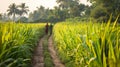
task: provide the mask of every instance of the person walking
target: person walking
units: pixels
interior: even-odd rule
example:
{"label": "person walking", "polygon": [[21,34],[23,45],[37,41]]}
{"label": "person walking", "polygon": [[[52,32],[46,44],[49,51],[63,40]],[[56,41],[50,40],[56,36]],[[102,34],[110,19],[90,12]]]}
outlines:
{"label": "person walking", "polygon": [[50,36],[52,34],[52,30],[53,26],[51,22],[50,27]]}
{"label": "person walking", "polygon": [[45,28],[45,33],[48,34],[48,28],[49,26],[47,22]]}

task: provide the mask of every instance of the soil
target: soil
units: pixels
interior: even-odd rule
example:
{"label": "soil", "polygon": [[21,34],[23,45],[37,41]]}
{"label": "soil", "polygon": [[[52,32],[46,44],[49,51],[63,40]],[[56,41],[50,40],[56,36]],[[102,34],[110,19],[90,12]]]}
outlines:
{"label": "soil", "polygon": [[35,48],[34,55],[32,61],[32,67],[44,67],[44,60],[43,49],[43,45],[42,44],[44,40],[45,36],[43,37],[39,40],[38,46]]}
{"label": "soil", "polygon": [[52,36],[50,36],[48,42],[48,47],[50,54],[52,58],[53,64],[54,62],[54,67],[65,67],[64,64],[63,65],[57,55],[56,51],[55,51],[52,39]]}
{"label": "soil", "polygon": [[[35,49],[34,54],[32,61],[32,67],[44,67],[44,61],[43,48],[44,48],[43,45],[44,40],[46,36],[42,37],[39,41],[38,45]],[[48,40],[48,49],[52,59],[54,66],[55,67],[65,67],[63,63],[62,65],[62,63],[58,57],[56,52],[54,48],[52,37],[51,35]]]}

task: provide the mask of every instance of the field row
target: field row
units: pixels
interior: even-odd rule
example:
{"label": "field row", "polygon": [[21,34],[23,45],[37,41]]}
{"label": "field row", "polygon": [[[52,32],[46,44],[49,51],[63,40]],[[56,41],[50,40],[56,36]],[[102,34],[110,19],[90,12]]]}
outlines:
{"label": "field row", "polygon": [[54,41],[56,47],[55,47],[58,52],[58,54],[63,63],[67,66],[65,67],[109,67],[119,67],[120,65],[120,32],[120,26],[117,25],[115,21],[114,24],[111,24],[109,21],[107,24],[89,23],[81,23],[77,22],[75,23],[67,22],[63,22],[61,23],[57,23],[54,27],[53,31]]}
{"label": "field row", "polygon": [[44,28],[45,24],[44,23],[38,24],[26,24],[18,23],[14,23],[10,22],[12,23],[0,23],[0,67],[8,67],[6,66],[11,67],[30,67],[31,65],[31,60],[33,52],[33,48],[36,46],[38,41],[41,36],[43,36],[44,32]]}

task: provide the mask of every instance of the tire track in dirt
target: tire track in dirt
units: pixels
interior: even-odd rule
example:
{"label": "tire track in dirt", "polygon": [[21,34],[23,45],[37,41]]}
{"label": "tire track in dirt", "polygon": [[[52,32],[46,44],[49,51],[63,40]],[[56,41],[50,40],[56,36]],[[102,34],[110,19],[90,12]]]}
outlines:
{"label": "tire track in dirt", "polygon": [[43,48],[43,42],[45,38],[45,36],[43,37],[39,40],[38,46],[35,48],[34,55],[32,61],[32,67],[44,67],[44,61]]}
{"label": "tire track in dirt", "polygon": [[52,58],[53,64],[54,62],[54,67],[65,67],[64,64],[63,65],[57,55],[56,51],[55,51],[52,39],[52,36],[50,36],[48,42],[48,49]]}

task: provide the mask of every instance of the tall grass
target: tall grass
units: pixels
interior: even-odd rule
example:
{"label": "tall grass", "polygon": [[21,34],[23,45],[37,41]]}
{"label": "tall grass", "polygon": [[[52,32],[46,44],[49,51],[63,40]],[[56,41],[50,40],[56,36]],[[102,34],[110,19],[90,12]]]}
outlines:
{"label": "tall grass", "polygon": [[0,23],[0,67],[30,67],[31,64],[31,60],[33,49],[37,44],[37,42],[40,36],[42,36],[44,33],[44,24],[26,24],[18,23],[18,24],[10,22],[11,23]]}
{"label": "tall grass", "polygon": [[54,27],[54,31],[53,29],[54,35],[54,40],[56,48],[58,52],[59,56],[63,62],[64,64],[65,62],[66,67],[99,67],[119,67],[120,65],[120,32],[120,26],[116,25],[117,21],[114,22],[114,24],[111,24],[110,21],[110,19],[107,24],[91,23],[77,23],[65,22],[57,23]]}

